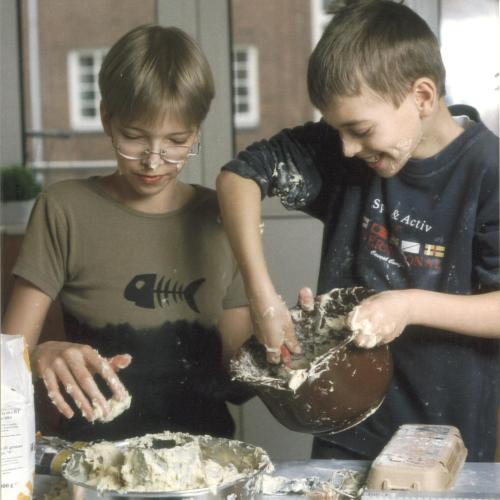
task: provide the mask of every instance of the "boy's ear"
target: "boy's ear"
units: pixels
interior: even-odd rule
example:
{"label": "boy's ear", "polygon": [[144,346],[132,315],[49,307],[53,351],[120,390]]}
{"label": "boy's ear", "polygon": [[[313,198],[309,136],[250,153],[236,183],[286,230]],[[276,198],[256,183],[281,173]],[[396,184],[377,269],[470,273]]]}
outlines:
{"label": "boy's ear", "polygon": [[100,106],[100,116],[102,125],[105,132],[108,136],[111,136],[111,130],[110,119],[105,105],[101,99]]}
{"label": "boy's ear", "polygon": [[415,98],[416,105],[421,117],[426,117],[433,111],[438,103],[439,98],[436,86],[432,79],[426,77],[422,77],[415,81],[413,85],[413,91]]}

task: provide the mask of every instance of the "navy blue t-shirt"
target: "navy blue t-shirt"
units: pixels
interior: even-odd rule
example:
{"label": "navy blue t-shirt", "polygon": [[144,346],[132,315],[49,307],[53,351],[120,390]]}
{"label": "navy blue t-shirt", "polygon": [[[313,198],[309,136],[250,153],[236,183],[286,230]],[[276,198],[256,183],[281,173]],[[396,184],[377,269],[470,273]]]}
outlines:
{"label": "navy blue t-shirt", "polygon": [[[423,160],[410,160],[398,174],[391,178],[379,178],[360,159],[343,157],[340,135],[324,122],[313,123],[281,132],[269,140],[255,143],[223,168],[254,180],[259,184],[263,196],[278,195],[285,207],[303,211],[325,222],[317,293],[324,293],[333,288],[363,285],[378,290],[416,288],[455,294],[474,294],[499,289],[499,213],[498,138],[482,124],[468,121],[464,132],[437,155]],[[394,361],[394,376],[385,402],[374,415],[353,429],[329,436],[328,440],[369,459],[375,458],[400,424],[425,423],[455,425],[460,429],[472,461],[492,461],[495,453],[499,371],[499,341],[456,334],[412,325],[390,345]]]}

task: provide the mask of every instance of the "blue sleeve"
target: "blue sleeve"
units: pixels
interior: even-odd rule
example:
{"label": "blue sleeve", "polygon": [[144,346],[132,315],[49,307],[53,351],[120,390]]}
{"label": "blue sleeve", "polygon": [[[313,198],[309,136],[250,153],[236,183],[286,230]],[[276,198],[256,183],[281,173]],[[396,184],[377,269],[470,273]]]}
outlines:
{"label": "blue sleeve", "polygon": [[222,170],[231,171],[243,177],[254,180],[260,187],[262,197],[277,195],[285,208],[311,212],[321,194],[333,180],[332,176],[339,175],[340,166],[344,160],[340,139],[336,131],[323,122],[315,122],[291,129],[285,129],[269,139],[254,143],[245,150],[239,153],[235,159],[224,166]]}
{"label": "blue sleeve", "polygon": [[487,156],[491,162],[489,168],[485,171],[478,202],[474,243],[474,273],[480,290],[488,291],[500,289],[500,255],[499,248],[500,244],[499,223],[500,210],[499,203],[499,177],[498,150],[492,150]]}

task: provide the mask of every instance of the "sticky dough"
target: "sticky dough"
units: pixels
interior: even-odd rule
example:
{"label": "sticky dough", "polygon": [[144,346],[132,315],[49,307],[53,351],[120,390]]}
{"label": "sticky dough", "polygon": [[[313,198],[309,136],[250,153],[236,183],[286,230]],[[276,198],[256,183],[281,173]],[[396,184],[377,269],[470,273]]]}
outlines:
{"label": "sticky dough", "polygon": [[131,397],[129,393],[126,393],[125,397],[121,401],[114,398],[107,400],[109,411],[108,415],[105,416],[101,407],[96,400],[92,400],[92,406],[95,418],[95,420],[102,422],[109,422],[113,420],[121,414],[130,407],[131,403]]}
{"label": "sticky dough", "polygon": [[[165,432],[157,434],[151,434],[127,440],[127,447],[120,447],[111,442],[102,441],[86,448],[84,452],[84,466],[87,472],[86,484],[96,487],[98,491],[112,490],[121,492],[148,491],[181,491],[207,487],[215,491],[220,484],[231,482],[243,477],[253,470],[248,461],[249,470],[245,467],[239,469],[232,462],[220,463],[214,458],[204,456],[204,441],[209,436],[196,436],[184,433]],[[228,441],[228,447],[235,446],[234,450],[228,449],[228,456],[237,452],[238,441]],[[264,451],[258,448],[255,453],[260,453],[265,463],[270,462]]]}

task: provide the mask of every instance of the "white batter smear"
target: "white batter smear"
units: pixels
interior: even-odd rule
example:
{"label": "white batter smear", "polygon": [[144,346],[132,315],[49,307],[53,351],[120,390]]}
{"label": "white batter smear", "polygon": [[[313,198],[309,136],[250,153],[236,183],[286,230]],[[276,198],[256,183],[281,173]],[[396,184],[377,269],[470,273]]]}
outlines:
{"label": "white batter smear", "polygon": [[371,293],[362,287],[355,287],[348,289],[333,289],[329,293],[315,297],[314,306],[311,310],[306,310],[296,307],[290,310],[291,318],[294,324],[297,337],[302,346],[303,351],[302,355],[292,355],[290,367],[279,365],[269,365],[256,340],[252,339],[247,345],[242,348],[237,358],[231,360],[231,370],[235,379],[252,384],[267,385],[271,387],[295,391],[306,381],[311,382],[316,379],[327,369],[331,358],[338,348],[351,341],[355,334],[347,326],[347,316],[359,302]]}
{"label": "white batter smear", "polygon": [[75,453],[64,472],[66,478],[79,481],[94,487],[101,492],[110,490],[121,492],[155,492],[182,491],[203,488],[208,488],[215,493],[218,486],[243,478],[261,469],[271,473],[273,469],[270,459],[264,450],[236,441],[166,431],[158,434],[150,434],[140,437],[129,439],[122,443],[100,442],[85,448],[82,456]]}
{"label": "white batter smear", "polygon": [[97,402],[97,400],[92,400],[92,406],[94,414],[94,420],[97,420],[101,422],[109,422],[113,420],[129,408],[132,400],[131,395],[127,392],[121,401],[114,398],[111,398],[107,401],[109,409],[109,412],[107,416],[105,416],[101,407]]}

